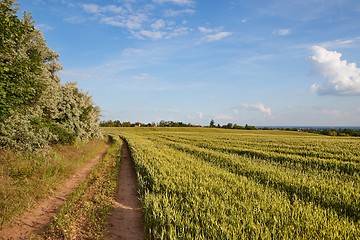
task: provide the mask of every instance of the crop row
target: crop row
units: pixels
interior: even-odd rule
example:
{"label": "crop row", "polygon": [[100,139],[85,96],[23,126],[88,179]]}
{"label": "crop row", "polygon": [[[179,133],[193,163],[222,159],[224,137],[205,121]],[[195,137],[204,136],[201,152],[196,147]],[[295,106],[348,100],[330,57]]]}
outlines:
{"label": "crop row", "polygon": [[189,153],[197,158],[236,174],[245,176],[265,186],[274,188],[288,195],[289,199],[296,197],[305,201],[314,203],[327,208],[331,208],[336,211],[339,215],[343,215],[352,218],[357,221],[360,220],[360,190],[358,182],[350,181],[344,181],[341,179],[337,179],[335,174],[329,173],[329,175],[317,175],[310,173],[297,171],[279,166],[273,165],[263,161],[253,158],[220,152],[188,145],[172,143],[168,145],[175,149]]}
{"label": "crop row", "polygon": [[[185,137],[176,142],[165,139],[164,135],[175,139],[180,136],[193,137],[196,144],[196,136],[205,139],[207,132],[198,130],[191,132],[180,133],[175,130],[123,130],[115,132],[128,142],[134,159],[149,238],[162,239],[274,239],[356,239],[360,237],[359,217],[359,186],[351,187],[351,181],[343,183],[340,190],[328,183],[320,176],[312,176],[307,173],[297,172],[279,165],[269,164],[265,161],[247,157],[228,152],[222,152],[212,149],[202,148],[183,142]],[[217,134],[212,133],[208,141]]]}

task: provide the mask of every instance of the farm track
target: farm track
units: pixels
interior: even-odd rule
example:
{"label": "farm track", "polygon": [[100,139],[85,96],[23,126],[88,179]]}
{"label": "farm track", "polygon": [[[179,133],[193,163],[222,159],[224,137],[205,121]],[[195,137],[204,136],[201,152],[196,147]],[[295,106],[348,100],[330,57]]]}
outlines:
{"label": "farm track", "polygon": [[121,149],[121,156],[122,156],[118,186],[118,190],[116,196],[115,207],[110,217],[108,229],[110,233],[110,239],[124,239],[141,240],[145,238],[144,233],[144,218],[141,206],[141,203],[138,196],[136,188],[136,176],[133,162],[128,145],[124,142]]}
{"label": "farm track", "polygon": [[62,186],[57,189],[52,196],[49,197],[40,203],[31,210],[25,213],[17,219],[6,225],[0,230],[0,239],[30,239],[44,231],[46,226],[56,214],[58,209],[64,202],[66,198],[80,183],[86,179],[90,172],[93,167],[101,160],[106,153],[110,145],[108,144],[98,155],[84,166],[80,171],[75,174],[70,178],[64,182]]}

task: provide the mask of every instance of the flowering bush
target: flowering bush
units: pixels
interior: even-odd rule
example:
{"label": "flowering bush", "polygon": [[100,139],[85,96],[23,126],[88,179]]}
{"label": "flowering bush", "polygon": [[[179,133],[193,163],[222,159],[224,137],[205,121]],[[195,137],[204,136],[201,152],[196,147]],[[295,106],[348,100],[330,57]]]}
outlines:
{"label": "flowering bush", "polygon": [[74,82],[62,85],[59,78],[56,74],[62,67],[58,62],[58,54],[49,49],[46,44],[41,32],[34,27],[34,23],[30,15],[25,13],[21,20],[16,16],[17,11],[14,7],[16,4],[15,0],[0,1],[0,147],[24,150],[32,150],[44,147],[53,143],[61,143],[72,144],[77,138],[83,140],[101,136],[98,122],[100,110],[92,101],[91,97],[81,91]]}

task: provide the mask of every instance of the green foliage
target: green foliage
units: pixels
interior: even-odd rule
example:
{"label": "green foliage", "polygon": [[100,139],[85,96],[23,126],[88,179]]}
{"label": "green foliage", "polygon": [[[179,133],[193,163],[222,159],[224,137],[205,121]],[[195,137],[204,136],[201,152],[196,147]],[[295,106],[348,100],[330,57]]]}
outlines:
{"label": "green foliage", "polygon": [[[10,116],[13,111],[20,111],[25,107],[33,105],[41,96],[46,87],[46,80],[42,68],[44,64],[44,59],[49,51],[45,46],[45,42],[39,32],[34,28],[34,24],[31,19],[30,15],[24,14],[22,21],[15,16],[16,10],[11,10],[11,5],[13,1],[2,1],[0,4],[0,30],[1,34],[0,49],[0,77],[1,81],[0,88],[0,94],[1,98],[0,105],[0,119],[4,119]],[[54,59],[48,59],[49,62]]]}
{"label": "green foliage", "polygon": [[57,62],[58,54],[49,49],[40,31],[35,28],[31,15],[24,13],[22,20],[17,17],[17,9],[14,9],[15,1],[0,1],[0,147],[24,150],[32,150],[46,146],[50,143],[63,143],[72,144],[77,138],[84,140],[100,136],[98,122],[99,108],[94,105],[90,96],[80,91],[75,83],[60,84],[60,80],[56,73],[63,67]]}
{"label": "green foliage", "polygon": [[70,132],[66,129],[60,124],[56,123],[51,123],[50,126],[50,131],[58,138],[52,143],[69,144],[74,144],[76,139],[76,134]]}

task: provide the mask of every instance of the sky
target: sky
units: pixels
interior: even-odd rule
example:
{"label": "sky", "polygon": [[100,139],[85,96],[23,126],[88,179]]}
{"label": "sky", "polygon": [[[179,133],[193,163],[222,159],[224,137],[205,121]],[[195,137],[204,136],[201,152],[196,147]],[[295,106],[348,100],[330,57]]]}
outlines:
{"label": "sky", "polygon": [[211,118],[218,124],[235,123],[239,125],[272,126],[360,126],[360,37],[360,1],[356,0],[124,0],[18,0],[20,11],[31,12],[37,28],[42,31],[49,47],[60,55],[60,61],[64,68],[59,73],[63,83],[76,81],[81,89],[91,95],[95,104],[101,108],[101,120],[114,120],[149,123],[164,120],[205,125],[209,125]]}

